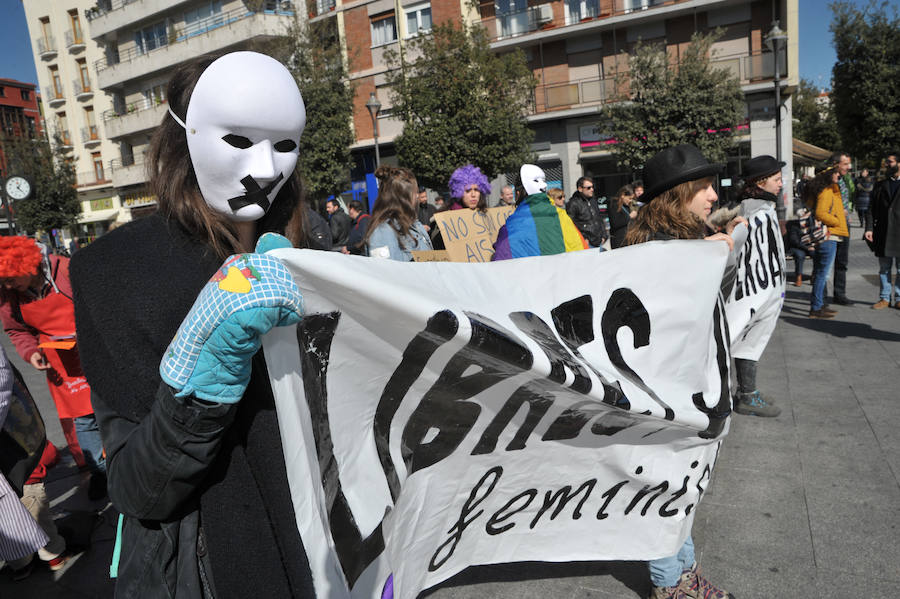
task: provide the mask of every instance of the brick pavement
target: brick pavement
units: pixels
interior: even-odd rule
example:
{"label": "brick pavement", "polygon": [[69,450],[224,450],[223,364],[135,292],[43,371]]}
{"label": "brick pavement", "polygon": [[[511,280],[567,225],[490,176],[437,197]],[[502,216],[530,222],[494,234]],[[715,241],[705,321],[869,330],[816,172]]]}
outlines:
{"label": "brick pavement", "polygon": [[[900,595],[900,345],[900,310],[870,310],[869,305],[877,300],[877,262],[861,241],[853,241],[847,293],[857,304],[841,308],[833,322],[807,319],[809,286],[789,287],[781,322],[760,363],[758,381],[763,392],[774,397],[784,412],[775,420],[735,415],[711,484],[698,511],[693,532],[700,561],[707,575],[741,599],[772,598],[826,599],[851,596],[892,599]],[[644,562],[598,562],[573,564],[515,564],[468,569],[426,595],[434,599],[501,598],[630,598],[647,596],[648,584]],[[92,548],[55,576],[40,568],[26,582],[14,583],[0,575],[0,599],[104,598],[113,596],[107,573],[116,516],[111,507],[86,502],[86,476],[70,465],[55,468],[48,486],[56,511],[103,508]],[[42,409],[49,422],[55,416],[43,382],[13,356],[44,403]],[[58,447],[64,444],[58,427],[49,434]]]}

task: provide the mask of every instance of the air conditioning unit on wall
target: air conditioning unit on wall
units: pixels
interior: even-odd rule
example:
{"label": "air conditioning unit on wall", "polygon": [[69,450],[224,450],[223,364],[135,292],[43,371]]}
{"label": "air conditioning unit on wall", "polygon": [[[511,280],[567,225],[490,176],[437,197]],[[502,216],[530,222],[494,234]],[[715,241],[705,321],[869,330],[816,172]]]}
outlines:
{"label": "air conditioning unit on wall", "polygon": [[539,24],[550,23],[553,19],[553,15],[552,6],[549,4],[544,4],[533,7],[535,23]]}

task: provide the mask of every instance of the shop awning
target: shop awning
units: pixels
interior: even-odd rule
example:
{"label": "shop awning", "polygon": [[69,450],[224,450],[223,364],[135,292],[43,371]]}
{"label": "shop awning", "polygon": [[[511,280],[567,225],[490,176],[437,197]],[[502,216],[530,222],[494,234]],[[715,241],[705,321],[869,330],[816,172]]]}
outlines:
{"label": "shop awning", "polygon": [[811,165],[825,160],[831,156],[832,152],[793,137],[792,142],[792,150],[795,163]]}

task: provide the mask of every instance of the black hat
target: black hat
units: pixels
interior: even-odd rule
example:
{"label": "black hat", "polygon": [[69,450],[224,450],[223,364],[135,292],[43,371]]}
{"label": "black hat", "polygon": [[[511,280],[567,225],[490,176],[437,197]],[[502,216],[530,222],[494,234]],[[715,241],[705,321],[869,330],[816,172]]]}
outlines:
{"label": "black hat", "polygon": [[645,193],[640,198],[642,202],[647,202],[664,192],[682,183],[699,179],[719,173],[724,165],[710,163],[694,145],[684,144],[666,149],[656,154],[646,162],[643,171],[643,179],[645,187]]}
{"label": "black hat", "polygon": [[751,181],[761,179],[777,173],[785,166],[785,162],[776,160],[774,157],[767,155],[760,155],[745,162],[740,177],[746,181]]}

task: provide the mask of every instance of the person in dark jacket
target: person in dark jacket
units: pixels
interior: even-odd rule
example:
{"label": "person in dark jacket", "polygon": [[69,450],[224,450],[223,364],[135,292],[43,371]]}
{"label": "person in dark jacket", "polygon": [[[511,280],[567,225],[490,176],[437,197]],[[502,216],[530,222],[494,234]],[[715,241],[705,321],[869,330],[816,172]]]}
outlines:
{"label": "person in dark jacket", "polygon": [[636,217],[637,212],[633,205],[635,197],[634,188],[630,185],[626,185],[620,188],[612,202],[611,210],[609,211],[610,233],[610,244],[612,249],[618,248],[624,244],[625,237],[629,224],[632,219]]}
{"label": "person in dark jacket", "polygon": [[331,199],[326,202],[326,211],[328,215],[332,238],[333,247],[339,248],[346,245],[348,240],[351,226],[351,218],[342,208],[339,202],[335,199]]}
{"label": "person in dark jacket", "polygon": [[[865,237],[873,246],[873,250],[879,261],[880,293],[879,301],[872,306],[875,310],[890,306],[900,309],[900,258],[900,195],[900,153],[892,151],[885,158],[885,178],[875,184],[872,195],[870,209],[866,216]],[[891,285],[891,267],[893,263],[894,283]],[[891,293],[892,286],[894,291],[892,304]]]}
{"label": "person in dark jacket", "polygon": [[814,246],[805,245],[802,240],[804,234],[808,233],[808,218],[810,214],[808,209],[804,208],[800,208],[797,212],[797,219],[788,221],[786,224],[787,231],[786,238],[786,250],[793,256],[795,269],[794,280],[793,286],[802,287],[803,268],[806,257],[813,258],[814,252]]}
{"label": "person in dark jacket", "polygon": [[365,213],[363,203],[357,200],[352,200],[348,205],[349,214],[352,220],[352,226],[347,245],[341,251],[346,254],[365,255],[365,244],[364,242],[371,218],[371,214]]}
{"label": "person in dark jacket", "polygon": [[867,168],[863,168],[859,176],[855,179],[856,195],[856,201],[855,203],[859,220],[861,226],[865,226],[866,214],[869,210],[871,195],[874,185],[874,180]]}
{"label": "person in dark jacket", "polygon": [[426,232],[430,233],[434,224],[432,221],[437,208],[429,204],[426,188],[422,186],[418,186],[417,205],[417,219],[423,226]]}
{"label": "person in dark jacket", "polygon": [[[154,134],[148,154],[149,181],[158,202],[158,213],[123,226],[78,252],[71,266],[79,345],[107,455],[110,499],[122,515],[116,595],[122,597],[197,599],[259,597],[315,597],[307,555],[298,530],[269,377],[259,338],[270,328],[300,321],[299,291],[283,264],[272,256],[252,252],[259,237],[268,232],[282,233],[295,246],[305,247],[307,209],[294,168],[306,114],[301,95],[289,71],[274,59],[254,52],[236,52],[219,56],[202,56],[178,67],[167,86],[168,112]],[[271,286],[269,306],[258,304],[263,279]]]}
{"label": "person in dark jacket", "polygon": [[593,247],[601,247],[608,237],[607,231],[597,202],[594,196],[594,184],[588,177],[580,177],[576,183],[577,190],[568,200],[566,211],[587,242]]}

